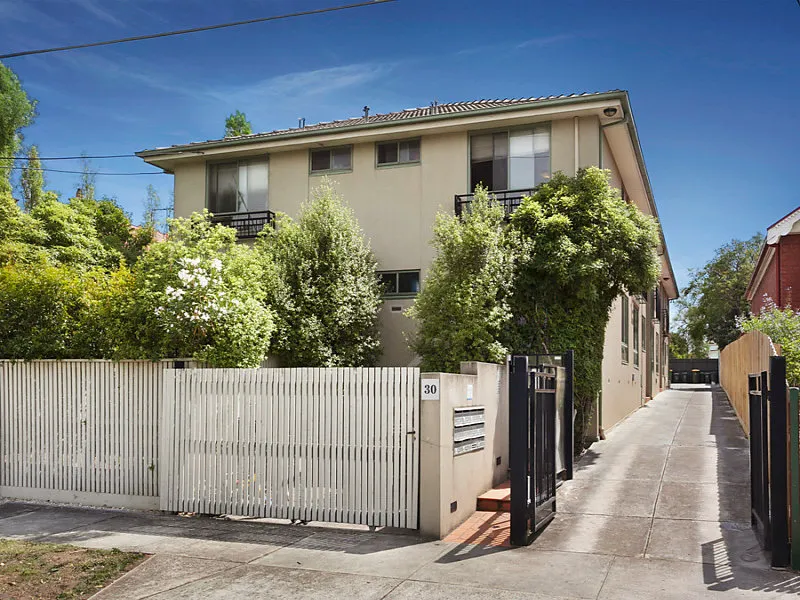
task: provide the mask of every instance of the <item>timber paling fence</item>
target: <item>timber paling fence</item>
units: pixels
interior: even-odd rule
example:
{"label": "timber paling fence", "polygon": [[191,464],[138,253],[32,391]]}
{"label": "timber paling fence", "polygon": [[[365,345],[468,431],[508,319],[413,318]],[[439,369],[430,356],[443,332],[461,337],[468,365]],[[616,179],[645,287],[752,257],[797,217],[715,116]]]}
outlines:
{"label": "timber paling fence", "polygon": [[419,460],[419,368],[273,369],[182,369],[172,362],[77,360],[63,361],[0,362],[0,497],[117,507],[327,521],[410,528],[418,528]]}

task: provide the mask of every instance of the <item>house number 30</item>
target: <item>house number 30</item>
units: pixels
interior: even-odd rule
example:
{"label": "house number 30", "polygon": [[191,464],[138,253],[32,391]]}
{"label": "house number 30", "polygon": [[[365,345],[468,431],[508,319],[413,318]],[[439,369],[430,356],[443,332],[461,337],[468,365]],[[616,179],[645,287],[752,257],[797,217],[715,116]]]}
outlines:
{"label": "house number 30", "polygon": [[422,379],[422,400],[438,400],[440,396],[439,387],[439,379]]}

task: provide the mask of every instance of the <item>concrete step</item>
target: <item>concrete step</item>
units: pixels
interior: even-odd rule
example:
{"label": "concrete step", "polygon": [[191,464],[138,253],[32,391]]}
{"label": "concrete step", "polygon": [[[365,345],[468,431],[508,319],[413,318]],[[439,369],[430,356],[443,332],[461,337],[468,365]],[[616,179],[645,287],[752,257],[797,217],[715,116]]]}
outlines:
{"label": "concrete step", "polygon": [[477,511],[500,512],[510,512],[510,482],[507,481],[480,495],[477,499]]}

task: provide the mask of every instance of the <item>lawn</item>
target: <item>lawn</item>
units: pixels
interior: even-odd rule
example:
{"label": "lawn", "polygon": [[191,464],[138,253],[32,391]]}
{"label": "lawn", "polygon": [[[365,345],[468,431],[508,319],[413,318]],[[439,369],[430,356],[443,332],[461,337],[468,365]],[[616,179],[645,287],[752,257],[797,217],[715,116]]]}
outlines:
{"label": "lawn", "polygon": [[118,550],[99,550],[79,548],[73,546],[0,539],[0,599],[82,599],[87,598],[138,564],[146,557],[142,554],[122,552]]}

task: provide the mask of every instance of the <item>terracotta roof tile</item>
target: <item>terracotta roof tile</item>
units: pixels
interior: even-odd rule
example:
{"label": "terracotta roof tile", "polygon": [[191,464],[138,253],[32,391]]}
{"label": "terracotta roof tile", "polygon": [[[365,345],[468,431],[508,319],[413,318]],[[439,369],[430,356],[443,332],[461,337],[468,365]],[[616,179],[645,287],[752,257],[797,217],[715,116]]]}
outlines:
{"label": "terracotta roof tile", "polygon": [[257,141],[291,133],[322,131],[352,127],[368,124],[385,123],[441,115],[449,115],[519,105],[535,104],[540,102],[564,99],[590,98],[597,95],[621,92],[621,90],[610,90],[610,91],[522,98],[489,99],[437,104],[433,102],[430,106],[405,109],[400,111],[345,119],[306,125],[302,127],[281,129],[266,132],[171,146],[167,148],[160,148],[154,149],[161,151],[173,148],[184,148],[226,141],[235,141],[239,142],[247,140]]}

